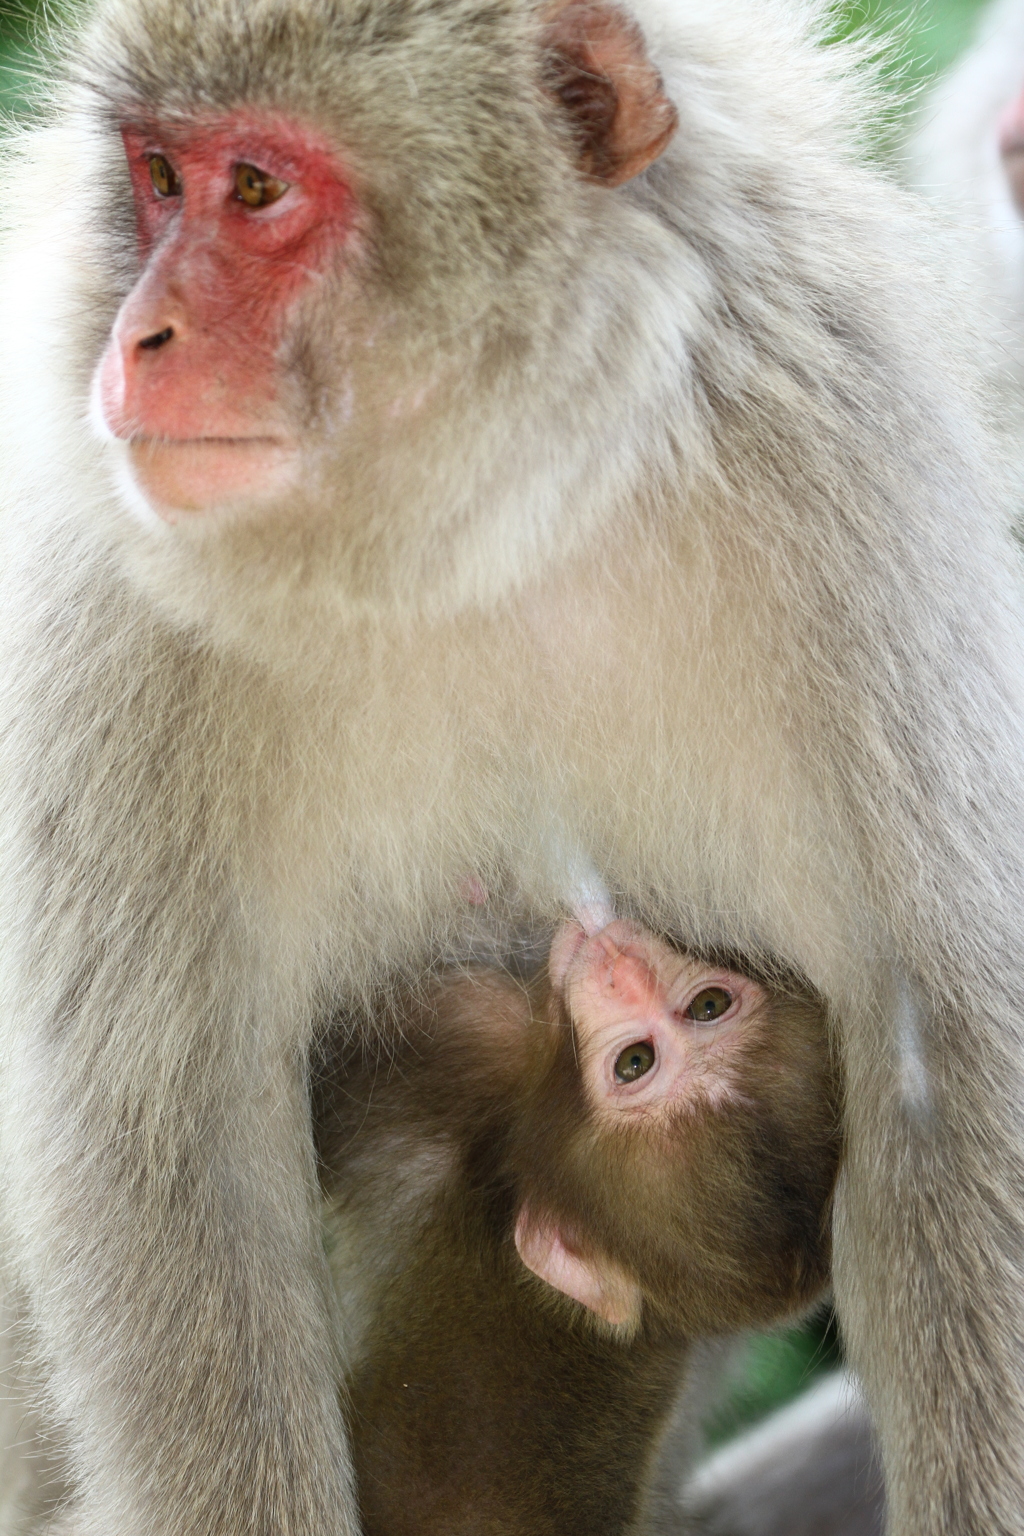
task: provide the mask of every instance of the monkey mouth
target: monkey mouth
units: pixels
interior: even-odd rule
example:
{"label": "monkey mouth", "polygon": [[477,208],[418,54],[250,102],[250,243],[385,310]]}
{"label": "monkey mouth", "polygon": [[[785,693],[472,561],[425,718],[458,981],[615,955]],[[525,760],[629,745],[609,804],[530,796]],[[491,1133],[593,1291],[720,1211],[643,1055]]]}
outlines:
{"label": "monkey mouth", "polygon": [[187,516],[264,502],[294,482],[298,445],[283,438],[258,436],[176,438],[133,436],[126,445],[133,482],[162,519],[172,524]]}

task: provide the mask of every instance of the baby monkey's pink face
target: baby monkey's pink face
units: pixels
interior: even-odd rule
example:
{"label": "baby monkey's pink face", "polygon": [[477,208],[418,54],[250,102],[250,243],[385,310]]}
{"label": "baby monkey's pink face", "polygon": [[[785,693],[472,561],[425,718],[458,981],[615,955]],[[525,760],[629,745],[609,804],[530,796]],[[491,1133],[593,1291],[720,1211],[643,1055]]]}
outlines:
{"label": "baby monkey's pink face", "polygon": [[550,956],[551,981],[573,1021],[584,1087],[593,1109],[600,1115],[650,1115],[740,1101],[733,1068],[741,1043],[748,1040],[766,1000],[764,990],[749,978],[676,952],[652,934],[625,921],[615,921],[590,938],[577,922],[566,923],[556,936]]}
{"label": "baby monkey's pink face", "polygon": [[[757,1313],[777,1314],[804,1297],[793,1273],[813,1277],[804,1286],[813,1295],[823,1213],[835,1167],[823,1029],[809,1050],[806,1022],[780,1034],[769,993],[749,977],[676,950],[647,930],[618,919],[591,936],[575,921],[557,932],[549,958],[554,1048],[543,1115],[530,1129],[543,1143],[541,1177],[522,1202],[514,1234],[521,1259],[537,1276],[614,1325],[637,1325],[643,1296],[657,1289],[661,1311],[679,1325],[702,1315],[693,1300],[726,1278],[731,1280],[730,1306],[740,1326]],[[822,1106],[810,1117],[819,1130],[809,1170],[804,1170],[800,1122],[804,1101]],[[764,1218],[778,1189],[792,1185],[793,1195],[764,1231]],[[573,1102],[572,1083],[583,1094],[584,1119]],[[775,1147],[775,1165],[763,1154]]]}

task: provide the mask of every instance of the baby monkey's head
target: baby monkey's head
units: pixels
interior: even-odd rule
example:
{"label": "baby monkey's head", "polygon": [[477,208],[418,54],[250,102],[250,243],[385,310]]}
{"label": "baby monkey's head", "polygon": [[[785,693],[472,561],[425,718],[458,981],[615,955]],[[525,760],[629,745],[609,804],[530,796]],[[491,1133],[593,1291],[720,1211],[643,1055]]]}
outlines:
{"label": "baby monkey's head", "polygon": [[576,923],[565,924],[554,939],[547,976],[535,991],[528,1080],[513,1146],[520,1202],[514,1231],[520,1257],[533,1274],[618,1328],[652,1327],[692,1336],[755,1324],[807,1305],[826,1283],[830,1255],[829,1216],[840,1150],[837,1086],[829,1051],[827,1020],[821,1002],[806,987],[762,984],[750,976],[678,951],[634,924],[618,920],[591,937]]}

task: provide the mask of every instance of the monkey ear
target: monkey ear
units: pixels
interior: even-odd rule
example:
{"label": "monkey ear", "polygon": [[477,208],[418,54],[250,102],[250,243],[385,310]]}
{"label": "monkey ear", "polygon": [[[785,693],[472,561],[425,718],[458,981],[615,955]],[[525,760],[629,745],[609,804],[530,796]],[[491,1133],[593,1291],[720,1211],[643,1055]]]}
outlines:
{"label": "monkey ear", "polygon": [[578,146],[580,169],[588,176],[611,187],[626,182],[647,168],[665,149],[677,128],[678,113],[664,92],[662,79],[648,58],[644,38],[637,24],[618,8],[599,0],[568,0],[552,14],[547,27],[548,87],[563,105],[573,125]]}
{"label": "monkey ear", "polygon": [[1024,212],[1024,92],[1021,92],[1002,112],[997,123],[999,148],[1010,194],[1018,212]]}
{"label": "monkey ear", "polygon": [[639,1321],[641,1298],[639,1284],[619,1266],[605,1257],[584,1255],[565,1236],[556,1222],[535,1216],[528,1206],[524,1206],[518,1215],[515,1231],[516,1246],[523,1263],[537,1276],[555,1289],[575,1300],[612,1325],[635,1327]]}

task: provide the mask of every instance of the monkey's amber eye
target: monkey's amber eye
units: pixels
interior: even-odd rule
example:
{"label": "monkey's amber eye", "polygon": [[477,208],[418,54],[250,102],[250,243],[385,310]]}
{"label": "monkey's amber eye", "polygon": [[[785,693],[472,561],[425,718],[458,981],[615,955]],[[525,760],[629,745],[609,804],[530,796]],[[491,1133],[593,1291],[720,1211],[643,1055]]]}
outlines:
{"label": "monkey's amber eye", "polygon": [[288,190],[289,184],[267,175],[251,164],[241,163],[235,167],[234,181],[236,198],[253,209],[266,206],[276,201]]}
{"label": "monkey's amber eye", "polygon": [[162,155],[152,155],[149,160],[149,167],[152,184],[159,196],[166,198],[180,195],[182,190],[180,178],[169,161]]}
{"label": "monkey's amber eye", "polygon": [[686,1015],[699,1022],[706,1023],[715,1021],[727,1011],[732,1003],[732,996],[722,988],[711,987],[703,990],[696,995],[685,1010]]}
{"label": "monkey's amber eye", "polygon": [[648,1042],[638,1042],[629,1046],[619,1054],[614,1065],[614,1074],[617,1082],[634,1082],[648,1073],[654,1065],[656,1058],[653,1046]]}

